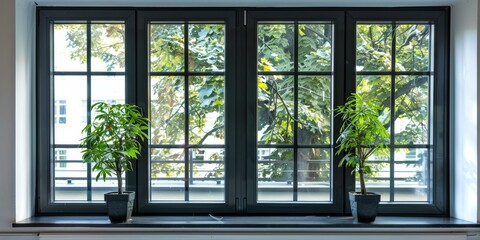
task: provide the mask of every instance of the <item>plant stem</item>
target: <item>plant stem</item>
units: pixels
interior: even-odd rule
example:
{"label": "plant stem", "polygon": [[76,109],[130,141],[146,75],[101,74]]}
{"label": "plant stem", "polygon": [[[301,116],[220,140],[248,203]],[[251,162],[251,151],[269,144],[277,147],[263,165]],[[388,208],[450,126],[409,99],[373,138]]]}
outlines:
{"label": "plant stem", "polygon": [[118,192],[119,195],[123,194],[123,189],[122,185],[123,185],[122,179],[122,175],[121,166],[119,161],[115,161],[116,168],[115,170],[117,178]]}
{"label": "plant stem", "polygon": [[366,156],[362,154],[364,154],[364,150],[361,146],[361,142],[357,145],[359,146],[357,152],[359,167],[359,171],[358,169],[359,174],[359,178],[361,187],[361,193],[362,195],[366,195],[366,190],[364,172],[364,166],[366,158]]}
{"label": "plant stem", "polygon": [[366,195],[366,188],[365,183],[364,172],[363,170],[359,170],[359,174],[361,189],[361,193],[362,195]]}

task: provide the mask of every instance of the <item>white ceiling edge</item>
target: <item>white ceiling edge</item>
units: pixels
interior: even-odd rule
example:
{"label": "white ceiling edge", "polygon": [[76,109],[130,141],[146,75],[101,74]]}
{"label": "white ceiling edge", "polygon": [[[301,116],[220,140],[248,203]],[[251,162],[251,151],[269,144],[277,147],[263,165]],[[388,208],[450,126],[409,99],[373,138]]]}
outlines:
{"label": "white ceiling edge", "polygon": [[33,0],[40,6],[99,6],[122,7],[405,7],[409,6],[413,7],[418,6],[451,6],[457,3],[465,0]]}

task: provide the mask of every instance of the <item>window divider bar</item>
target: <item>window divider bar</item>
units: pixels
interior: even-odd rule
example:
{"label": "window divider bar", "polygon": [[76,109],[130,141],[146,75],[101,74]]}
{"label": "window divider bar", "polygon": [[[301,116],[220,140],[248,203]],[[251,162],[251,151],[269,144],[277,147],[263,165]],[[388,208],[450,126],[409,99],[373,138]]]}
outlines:
{"label": "window divider bar", "polygon": [[[91,112],[92,98],[91,100],[92,95],[91,84],[92,86],[91,79],[91,25],[91,21],[87,21],[87,39],[86,37],[87,44],[87,97],[87,124],[91,124],[91,116],[92,116]],[[91,169],[92,165],[91,163],[87,163],[87,201],[92,201],[92,173]],[[91,132],[90,128],[87,133],[88,134],[92,133]],[[89,147],[91,146],[86,146]]]}
{"label": "window divider bar", "polygon": [[96,76],[124,76],[127,74],[124,72],[99,72],[85,71],[87,72],[79,71],[74,71],[70,72],[64,71],[57,71],[52,73],[54,74],[52,75],[63,76],[70,76],[74,75],[79,76],[89,75]]}
{"label": "window divider bar", "polygon": [[209,145],[201,145],[197,144],[189,145],[169,144],[163,144],[165,145],[159,144],[152,144],[151,143],[150,148],[189,148],[187,149],[194,148],[210,148],[208,149],[217,148],[225,148],[225,145],[221,144],[219,144],[213,145],[215,144]]}
{"label": "window divider bar", "polygon": [[412,75],[416,76],[429,75],[433,74],[433,72],[427,71],[416,72],[410,71],[404,71],[400,72],[392,71],[386,71],[372,72],[368,72],[364,71],[362,72],[357,72],[357,75],[368,76],[379,76],[386,75],[399,76]]}
{"label": "window divider bar", "polygon": [[298,201],[298,63],[299,65],[298,58],[298,21],[295,21],[294,26],[294,84],[294,117],[293,121],[294,125],[293,130],[293,137],[294,149],[293,159],[294,163],[293,174],[293,200],[294,202]]}
{"label": "window divider bar", "polygon": [[394,21],[392,24],[392,64],[391,75],[390,73],[391,79],[391,96],[390,100],[391,108],[390,106],[391,112],[391,116],[390,124],[391,122],[390,137],[390,183],[390,202],[394,202],[395,200],[395,161],[395,157],[394,152],[395,148],[393,147],[395,143],[395,99],[396,95],[395,86],[396,56],[396,25]]}
{"label": "window divider bar", "polygon": [[[221,76],[225,75],[225,72],[188,72],[188,75],[191,76]],[[184,72],[149,72],[150,76],[184,76],[187,74]]]}
{"label": "window divider bar", "polygon": [[[259,144],[258,143],[257,148],[293,148],[295,147],[294,145],[284,144]],[[323,144],[319,144],[305,145],[298,144],[296,147],[299,148],[322,148],[329,149],[333,147],[332,145]]]}
{"label": "window divider bar", "polygon": [[[269,72],[261,71],[258,72],[258,75],[264,75],[268,76],[277,75],[300,75],[317,76],[315,75],[329,76],[333,75],[333,72],[331,71],[309,72],[302,72],[298,71],[298,67],[296,71],[273,71]],[[298,56],[297,57],[298,59]]]}
{"label": "window divider bar", "polygon": [[187,21],[184,24],[184,61],[185,67],[184,76],[184,80],[185,88],[184,86],[185,108],[185,117],[184,121],[185,129],[185,140],[184,140],[186,144],[184,148],[185,156],[185,163],[184,167],[185,183],[184,181],[185,190],[184,195],[185,201],[189,201],[189,192],[190,176],[189,178],[190,170],[190,154],[188,144],[189,146],[189,116],[190,118],[189,111],[189,63],[188,58],[189,44],[188,46],[189,39],[188,30],[189,26]]}

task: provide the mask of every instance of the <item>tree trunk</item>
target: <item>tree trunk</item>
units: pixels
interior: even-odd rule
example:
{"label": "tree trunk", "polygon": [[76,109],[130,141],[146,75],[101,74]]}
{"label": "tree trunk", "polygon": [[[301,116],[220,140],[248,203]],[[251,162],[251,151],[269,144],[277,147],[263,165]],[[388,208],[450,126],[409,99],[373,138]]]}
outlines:
{"label": "tree trunk", "polygon": [[[308,170],[319,170],[317,163],[309,163],[308,160],[310,160],[310,154],[311,148],[298,148],[297,162],[298,176],[297,182],[306,182],[310,179],[314,179],[318,173],[309,173]],[[299,144],[308,144],[312,143],[313,133],[307,130],[298,129],[298,140]]]}

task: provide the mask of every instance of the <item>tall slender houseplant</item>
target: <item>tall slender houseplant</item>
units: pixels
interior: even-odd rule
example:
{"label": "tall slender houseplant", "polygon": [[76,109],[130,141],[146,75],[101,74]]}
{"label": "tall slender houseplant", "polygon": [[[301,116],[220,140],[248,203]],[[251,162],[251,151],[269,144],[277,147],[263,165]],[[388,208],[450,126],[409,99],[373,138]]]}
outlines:
{"label": "tall slender houseplant", "polygon": [[[380,199],[380,195],[367,192],[365,182],[365,176],[372,173],[371,168],[367,161],[371,155],[382,156],[388,154],[387,144],[389,140],[389,133],[384,126],[380,119],[380,113],[382,110],[379,106],[370,101],[366,101],[358,93],[353,93],[347,100],[346,104],[336,108],[337,115],[341,116],[343,123],[339,138],[337,139],[338,147],[336,154],[345,154],[341,160],[339,166],[345,165],[353,168],[352,174],[357,171],[359,177],[361,194],[364,202],[368,194],[375,197],[371,204],[367,204],[359,203],[355,200],[358,193],[351,193],[350,196],[353,216],[363,222],[370,222],[375,219],[377,206]],[[356,217],[357,211],[361,211],[360,206],[367,206],[375,210],[369,209],[366,210],[374,212],[374,216],[369,216],[363,219],[360,212]]]}
{"label": "tall slender houseplant", "polygon": [[[134,193],[130,192],[124,194],[123,188],[122,175],[124,172],[132,170],[132,160],[137,159],[140,154],[141,146],[141,141],[145,140],[148,136],[146,132],[148,128],[148,119],[143,116],[140,110],[137,106],[128,104],[108,104],[103,102],[99,102],[92,105],[91,109],[92,113],[96,115],[92,123],[87,125],[81,132],[88,134],[85,138],[81,139],[81,144],[84,148],[82,157],[85,163],[93,163],[93,171],[98,171],[96,178],[97,182],[100,178],[106,181],[107,176],[115,175],[117,180],[117,193],[106,193],[105,196],[111,222],[126,222],[131,215],[131,207],[133,209]],[[112,217],[111,212],[121,212],[117,210],[118,206],[114,206],[111,202],[122,202],[125,206],[125,216],[116,217]],[[123,198],[113,196],[129,195]],[[115,200],[109,201],[113,198]]]}
{"label": "tall slender houseplant", "polygon": [[82,131],[88,135],[81,140],[81,146],[87,147],[82,151],[84,163],[93,163],[93,170],[98,172],[96,178],[97,182],[101,178],[105,181],[108,176],[116,175],[118,184],[118,188],[117,193],[123,194],[122,175],[125,171],[132,171],[131,159],[137,159],[140,154],[141,146],[140,140],[144,141],[148,136],[145,131],[148,129],[148,119],[143,116],[137,106],[126,104],[109,104],[102,102],[98,102],[91,106],[92,113],[97,113],[92,123],[87,125]]}

